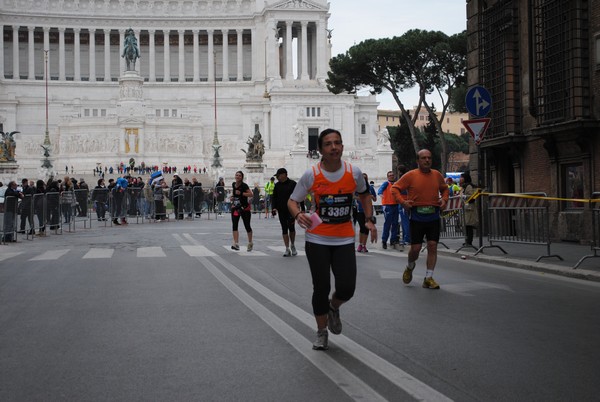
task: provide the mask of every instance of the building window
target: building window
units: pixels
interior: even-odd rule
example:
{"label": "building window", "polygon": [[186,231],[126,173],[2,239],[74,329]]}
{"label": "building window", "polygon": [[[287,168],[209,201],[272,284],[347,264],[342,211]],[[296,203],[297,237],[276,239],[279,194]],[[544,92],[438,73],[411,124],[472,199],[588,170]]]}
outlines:
{"label": "building window", "polygon": [[88,109],[84,109],[84,117],[89,117],[90,115],[90,110]]}
{"label": "building window", "polygon": [[366,134],[366,124],[361,124],[361,134],[364,135]]}
{"label": "building window", "polygon": [[321,112],[321,108],[319,107],[307,107],[306,110],[306,116],[309,117],[320,117],[321,115],[320,110]]}
{"label": "building window", "polygon": [[171,112],[171,117],[177,117],[177,111],[176,109],[172,109]]}
{"label": "building window", "polygon": [[106,117],[106,109],[101,109],[101,117]]}
{"label": "building window", "polygon": [[163,117],[169,117],[169,111],[168,109],[164,109],[163,112]]}
{"label": "building window", "polygon": [[93,117],[98,117],[98,109],[93,109]]}
{"label": "building window", "polygon": [[[581,163],[575,164],[563,165],[563,197],[573,199],[582,199],[584,194],[583,191],[583,167]],[[567,201],[564,206],[566,210],[575,209],[580,209],[584,208],[585,203],[579,202]]]}
{"label": "building window", "polygon": [[316,151],[318,150],[318,143],[319,129],[317,128],[310,128],[309,126],[308,131],[308,140],[309,152]]}
{"label": "building window", "polygon": [[155,111],[155,115],[156,117],[160,117],[161,115],[161,111],[160,109],[156,109]]}
{"label": "building window", "polygon": [[597,70],[600,69],[600,35],[599,35],[595,37],[595,58],[596,68]]}

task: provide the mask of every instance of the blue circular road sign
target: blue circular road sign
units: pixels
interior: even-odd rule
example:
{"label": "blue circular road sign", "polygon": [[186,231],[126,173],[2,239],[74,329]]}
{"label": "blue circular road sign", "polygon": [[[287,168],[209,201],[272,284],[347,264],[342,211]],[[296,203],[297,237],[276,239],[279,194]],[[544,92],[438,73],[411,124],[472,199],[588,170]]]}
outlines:
{"label": "blue circular road sign", "polygon": [[466,108],[471,115],[477,117],[484,117],[490,112],[491,108],[492,101],[491,97],[489,93],[484,87],[480,86],[475,86],[470,88],[466,94],[465,99]]}

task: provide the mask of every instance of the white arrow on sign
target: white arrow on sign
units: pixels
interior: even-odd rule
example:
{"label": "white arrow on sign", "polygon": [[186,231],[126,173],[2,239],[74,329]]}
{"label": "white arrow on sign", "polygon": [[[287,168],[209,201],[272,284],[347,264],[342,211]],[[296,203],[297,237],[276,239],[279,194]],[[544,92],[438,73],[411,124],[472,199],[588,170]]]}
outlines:
{"label": "white arrow on sign", "polygon": [[475,104],[478,116],[481,115],[481,110],[483,109],[487,109],[487,107],[491,104],[484,99],[483,100],[478,88],[473,95],[473,97],[475,100]]}
{"label": "white arrow on sign", "polygon": [[469,132],[475,141],[476,145],[479,145],[482,140],[491,120],[490,118],[481,118],[479,119],[465,120],[462,122],[465,127]]}

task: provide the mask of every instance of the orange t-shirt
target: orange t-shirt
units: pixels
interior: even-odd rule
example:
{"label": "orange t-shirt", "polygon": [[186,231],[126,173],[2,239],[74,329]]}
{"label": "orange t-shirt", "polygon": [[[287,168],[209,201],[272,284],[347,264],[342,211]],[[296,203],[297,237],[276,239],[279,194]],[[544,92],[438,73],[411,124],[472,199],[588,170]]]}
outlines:
{"label": "orange t-shirt", "polygon": [[[447,201],[449,196],[449,192],[448,187],[442,175],[439,171],[433,169],[426,173],[422,172],[418,169],[413,169],[402,176],[392,187],[392,194],[397,203],[402,203],[407,200],[413,200],[413,206],[434,206],[439,207],[440,193],[442,198]],[[405,195],[400,193],[404,191],[408,193]]]}

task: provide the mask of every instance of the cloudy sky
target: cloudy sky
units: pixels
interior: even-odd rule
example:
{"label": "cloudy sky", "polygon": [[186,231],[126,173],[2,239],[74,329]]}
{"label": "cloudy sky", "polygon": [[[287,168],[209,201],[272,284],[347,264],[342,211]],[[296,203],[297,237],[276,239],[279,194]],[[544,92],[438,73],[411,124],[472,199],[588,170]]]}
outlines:
{"label": "cloudy sky", "polygon": [[[466,28],[466,0],[418,0],[414,1],[402,0],[329,0],[330,10],[329,29],[333,29],[332,46],[332,56],[343,53],[353,45],[367,39],[373,39],[398,36],[411,29],[438,30],[450,35],[461,32]],[[418,100],[418,91],[409,91],[401,93],[400,98],[405,106],[409,108],[416,104]],[[379,108],[397,110],[398,107],[390,95],[378,96]]]}

